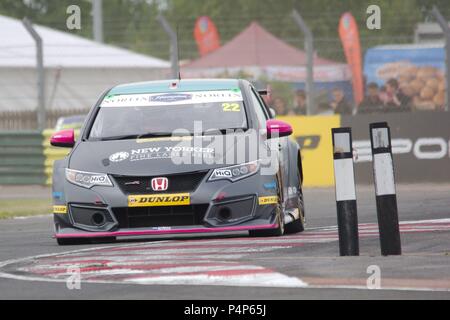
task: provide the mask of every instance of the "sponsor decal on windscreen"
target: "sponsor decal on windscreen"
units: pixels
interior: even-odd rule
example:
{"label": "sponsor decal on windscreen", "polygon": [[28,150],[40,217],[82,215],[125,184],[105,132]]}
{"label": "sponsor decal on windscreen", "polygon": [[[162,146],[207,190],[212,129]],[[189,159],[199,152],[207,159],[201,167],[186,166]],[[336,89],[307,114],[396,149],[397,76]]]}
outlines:
{"label": "sponsor decal on windscreen", "polygon": [[102,102],[100,106],[103,107],[137,107],[154,106],[169,105],[192,104],[204,103],[225,102],[235,102],[244,101],[240,90],[219,90],[217,91],[201,91],[189,92],[167,93],[137,94],[129,94],[107,95]]}

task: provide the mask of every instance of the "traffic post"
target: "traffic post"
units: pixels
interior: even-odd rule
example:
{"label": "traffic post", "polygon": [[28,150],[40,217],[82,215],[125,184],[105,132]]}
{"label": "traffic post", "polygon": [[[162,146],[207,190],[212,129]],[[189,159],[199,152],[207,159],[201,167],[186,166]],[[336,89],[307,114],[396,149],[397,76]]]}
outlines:
{"label": "traffic post", "polygon": [[357,210],[356,193],[353,160],[352,143],[351,128],[332,128],[333,156],[335,183],[335,190],[337,209],[337,217],[339,241],[340,256],[359,256],[359,250],[358,227]]}
{"label": "traffic post", "polygon": [[401,245],[395,183],[391,142],[390,130],[386,122],[370,123],[370,135],[373,163],[373,173],[375,186],[377,215],[379,227],[381,255],[401,255]]}

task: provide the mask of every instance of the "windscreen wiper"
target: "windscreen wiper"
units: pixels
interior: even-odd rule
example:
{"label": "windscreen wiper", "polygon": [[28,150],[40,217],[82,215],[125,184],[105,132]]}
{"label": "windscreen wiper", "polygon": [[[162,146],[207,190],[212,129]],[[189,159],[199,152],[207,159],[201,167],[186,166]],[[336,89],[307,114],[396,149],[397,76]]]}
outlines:
{"label": "windscreen wiper", "polygon": [[172,133],[166,132],[157,132],[155,133],[136,134],[124,135],[110,136],[106,137],[102,137],[100,140],[104,141],[113,140],[120,140],[133,139],[137,139],[153,137],[163,137],[172,136]]}
{"label": "windscreen wiper", "polygon": [[119,140],[134,139],[138,137],[138,135],[134,134],[130,135],[121,135],[113,136],[103,137],[98,140],[104,141],[117,140]]}
{"label": "windscreen wiper", "polygon": [[241,131],[245,131],[248,129],[241,127],[237,128],[230,128],[216,129],[209,131],[202,132],[202,135],[214,135],[220,132],[221,134],[234,133]]}
{"label": "windscreen wiper", "polygon": [[[116,140],[139,139],[149,138],[156,137],[169,137],[173,136],[177,137],[182,136],[192,136],[195,134],[191,133],[177,134],[173,134],[170,132],[153,132],[155,133],[148,132],[150,133],[146,133],[138,135],[139,134],[122,135],[103,137],[98,140],[105,141]],[[241,130],[245,131],[247,129],[243,128],[225,128],[227,129],[222,129],[211,131],[203,132],[199,135],[208,135],[215,134],[219,131],[222,135],[223,134],[229,133],[229,131],[236,132],[236,130]]]}
{"label": "windscreen wiper", "polygon": [[137,139],[149,138],[156,137],[163,137],[180,136],[187,136],[192,134],[178,134],[174,135],[170,132],[160,132],[150,133],[152,132],[143,134],[137,136]]}

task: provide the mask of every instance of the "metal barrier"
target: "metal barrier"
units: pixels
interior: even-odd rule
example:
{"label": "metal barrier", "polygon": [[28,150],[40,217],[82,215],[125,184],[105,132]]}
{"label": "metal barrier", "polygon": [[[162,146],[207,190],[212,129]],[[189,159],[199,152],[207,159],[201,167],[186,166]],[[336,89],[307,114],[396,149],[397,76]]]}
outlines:
{"label": "metal barrier", "polygon": [[24,132],[17,132],[9,131],[7,132],[0,132],[0,184],[44,184],[46,179],[44,172],[44,160],[42,140],[43,141],[41,132],[32,131]]}

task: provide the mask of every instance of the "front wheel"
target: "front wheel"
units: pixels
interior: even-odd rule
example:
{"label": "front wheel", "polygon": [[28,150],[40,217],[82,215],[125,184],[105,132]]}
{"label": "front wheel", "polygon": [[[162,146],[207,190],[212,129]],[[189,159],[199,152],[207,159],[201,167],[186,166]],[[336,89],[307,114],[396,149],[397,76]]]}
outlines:
{"label": "front wheel", "polygon": [[286,225],[286,233],[289,234],[293,234],[301,232],[305,231],[304,230],[304,225],[303,220],[300,216],[300,218]]}
{"label": "front wheel", "polygon": [[299,214],[299,218],[295,220],[290,223],[286,224],[286,233],[292,234],[294,233],[303,232],[305,228],[305,221],[304,208],[303,193],[301,188],[298,189],[298,194],[297,207]]}

